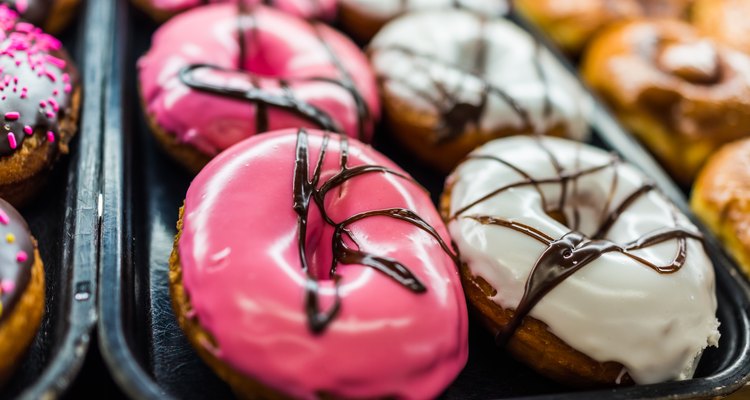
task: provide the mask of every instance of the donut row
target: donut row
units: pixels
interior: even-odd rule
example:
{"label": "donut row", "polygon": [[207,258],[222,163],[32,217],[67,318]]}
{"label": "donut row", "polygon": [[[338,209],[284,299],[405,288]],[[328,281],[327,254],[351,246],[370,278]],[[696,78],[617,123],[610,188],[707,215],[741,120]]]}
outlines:
{"label": "donut row", "polygon": [[82,88],[76,67],[59,40],[46,32],[60,32],[74,15],[78,4],[78,0],[2,0],[0,4],[0,133],[0,386],[8,382],[37,334],[45,309],[45,269],[37,243],[21,213],[14,207],[22,207],[32,201],[45,185],[57,160],[69,151],[69,145],[77,131]]}
{"label": "donut row", "polygon": [[[347,37],[323,23],[307,20],[312,9],[292,8],[292,4],[327,6],[327,2],[276,2],[202,5],[172,16],[192,2],[173,7],[138,64],[140,93],[145,115],[159,144],[178,162],[196,173],[180,210],[169,273],[172,303],[177,320],[200,357],[243,398],[433,398],[439,396],[463,369],[468,357],[468,304],[502,348],[543,375],[571,386],[591,387],[643,384],[690,379],[704,350],[719,343],[713,265],[704,251],[700,231],[639,171],[612,155],[587,144],[589,104],[579,84],[538,41],[504,18],[462,9],[463,1],[422,10],[399,16],[378,29],[365,54]],[[382,114],[384,126],[408,152],[437,171],[449,172],[437,211],[428,191],[397,165],[368,145]],[[397,15],[411,2],[398,2]]]}
{"label": "donut row", "polygon": [[750,114],[750,45],[748,41],[750,2],[739,0],[701,0],[609,1],[570,1],[561,6],[555,2],[517,0],[517,8],[571,54],[581,54],[581,75],[612,109],[621,122],[652,152],[677,182],[692,189],[692,209],[722,241],[745,272],[750,275],[750,240],[745,229],[749,216],[746,190],[748,173]]}

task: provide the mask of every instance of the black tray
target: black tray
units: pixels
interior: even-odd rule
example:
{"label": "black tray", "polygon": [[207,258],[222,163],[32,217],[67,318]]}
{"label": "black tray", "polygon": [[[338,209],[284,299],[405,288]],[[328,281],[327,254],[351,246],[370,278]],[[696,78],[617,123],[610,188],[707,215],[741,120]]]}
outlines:
{"label": "black tray", "polygon": [[59,397],[70,385],[80,370],[88,349],[96,316],[99,216],[98,200],[100,195],[102,106],[100,101],[103,90],[104,77],[101,68],[106,44],[103,40],[107,35],[106,1],[87,1],[81,8],[79,17],[62,37],[63,42],[76,61],[82,76],[84,91],[80,129],[71,146],[71,155],[65,157],[56,165],[49,183],[36,200],[20,210],[38,241],[45,269],[46,289],[46,310],[40,330],[20,368],[5,387],[0,390],[0,398],[51,399]]}
{"label": "black tray", "polygon": [[[116,380],[128,395],[141,399],[186,398],[194,399],[231,397],[231,391],[195,354],[178,326],[171,307],[168,288],[168,258],[172,248],[178,212],[192,177],[160,150],[145,124],[137,94],[136,58],[147,50],[155,25],[130,8],[125,0],[119,0],[115,25],[117,40],[114,44],[109,79],[106,85],[106,131],[104,147],[104,218],[102,228],[102,267],[99,284],[105,296],[100,303],[99,335],[101,350]],[[472,320],[470,326],[470,353],[467,367],[442,396],[447,399],[507,398],[539,395],[548,398],[688,398],[728,394],[743,385],[750,375],[750,304],[747,285],[713,239],[709,237],[707,245],[717,270],[718,317],[721,321],[721,347],[705,352],[694,380],[589,392],[578,392],[545,379],[496,348],[491,337]],[[684,195],[644,150],[614,122],[604,109],[597,106],[591,124],[595,133],[592,143],[604,148],[613,149],[648,173],[680,208],[687,210]],[[381,129],[375,147],[391,157],[428,188],[436,200],[445,177],[418,164]]]}

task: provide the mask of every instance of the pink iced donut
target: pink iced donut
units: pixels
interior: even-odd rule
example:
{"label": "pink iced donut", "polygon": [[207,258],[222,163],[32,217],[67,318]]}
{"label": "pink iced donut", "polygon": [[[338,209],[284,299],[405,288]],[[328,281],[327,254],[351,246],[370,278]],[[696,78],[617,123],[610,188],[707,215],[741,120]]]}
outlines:
{"label": "pink iced donut", "polygon": [[248,5],[264,4],[270,6],[287,13],[307,19],[332,20],[335,18],[337,10],[337,0],[134,0],[132,1],[151,16],[158,21],[162,21],[174,15],[189,9],[199,6],[212,3],[231,3],[235,4],[243,1]]}
{"label": "pink iced donut", "polygon": [[345,136],[301,129],[275,132],[251,138],[220,154],[199,173],[187,192],[178,237],[170,264],[173,302],[180,323],[199,352],[236,391],[250,397],[238,381],[251,380],[272,391],[296,398],[319,398],[322,393],[339,398],[435,398],[455,379],[467,360],[467,319],[465,302],[447,232],[427,192],[394,163],[370,147]]}
{"label": "pink iced donut", "polygon": [[156,135],[171,153],[186,164],[192,164],[177,153],[186,146],[206,156],[204,161],[235,143],[258,132],[299,126],[324,128],[368,141],[372,134],[374,122],[380,113],[375,79],[365,56],[355,44],[338,32],[322,24],[311,23],[264,6],[245,8],[229,4],[216,4],[193,9],[170,20],[154,34],[152,47],[138,63],[142,98]]}

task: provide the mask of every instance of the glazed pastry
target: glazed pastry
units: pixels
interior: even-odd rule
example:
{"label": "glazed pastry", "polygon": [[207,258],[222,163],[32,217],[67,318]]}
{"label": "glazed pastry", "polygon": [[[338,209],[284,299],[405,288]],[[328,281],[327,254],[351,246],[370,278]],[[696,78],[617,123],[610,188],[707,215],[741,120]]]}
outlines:
{"label": "glazed pastry", "polygon": [[203,5],[214,3],[229,3],[236,4],[241,1],[250,6],[261,4],[273,7],[281,11],[306,19],[333,20],[336,14],[336,0],[132,0],[134,4],[144,11],[153,19],[157,21],[162,22],[183,11]]}
{"label": "glazed pastry", "polygon": [[142,99],[153,131],[159,141],[172,156],[193,171],[198,171],[212,157],[236,142],[260,132],[297,126],[316,127],[347,134],[369,142],[380,112],[375,79],[365,56],[352,42],[336,31],[322,24],[309,23],[267,7],[246,8],[228,4],[206,6],[188,11],[170,20],[155,33],[151,49],[138,63]]}
{"label": "glazed pastry", "polygon": [[80,1],[78,0],[0,0],[0,4],[4,4],[12,8],[19,13],[21,19],[34,25],[42,27],[45,32],[54,33],[58,33],[66,27],[75,15]]}
{"label": "glazed pastry", "polygon": [[45,306],[44,267],[35,242],[24,219],[9,203],[0,198],[0,384],[5,383],[19,364],[26,350],[33,340],[40,325]]}
{"label": "glazed pastry", "polygon": [[0,55],[0,118],[4,119],[0,135],[0,197],[17,206],[32,197],[42,186],[49,171],[60,155],[68,152],[68,144],[77,130],[80,98],[80,87],[75,66],[57,39],[26,22],[20,22],[16,13],[5,6],[0,6],[0,29],[5,37],[2,41],[3,51]]}
{"label": "glazed pastry", "polygon": [[388,24],[373,40],[369,48],[372,64],[379,81],[387,121],[394,135],[417,156],[437,169],[448,172],[467,154],[477,146],[497,137],[529,133],[565,136],[581,139],[587,135],[586,97],[575,78],[559,64],[549,52],[529,35],[505,19],[489,20],[467,11],[439,10],[408,14]]}
{"label": "glazed pastry", "polygon": [[701,33],[721,42],[733,47],[745,53],[750,53],[750,21],[747,19],[750,14],[750,2],[743,0],[696,0],[691,14],[693,23]]}
{"label": "glazed pastry", "polygon": [[575,55],[580,54],[587,44],[599,31],[615,22],[630,19],[639,19],[646,17],[684,19],[688,16],[692,0],[567,0],[563,1],[555,0],[515,0],[516,7],[522,15],[535,24],[568,54]]}
{"label": "glazed pastry", "polygon": [[562,139],[520,136],[493,141],[474,151],[449,177],[442,200],[442,213],[461,256],[462,281],[469,300],[495,335],[497,343],[539,372],[565,384],[579,386],[603,386],[634,383],[645,384],[690,378],[704,348],[717,345],[719,339],[713,267],[703,248],[700,233],[640,172],[608,153],[585,144]]}
{"label": "glazed pastry", "polygon": [[339,20],[346,32],[361,42],[367,42],[389,21],[403,14],[410,12],[434,9],[456,8],[471,11],[491,18],[505,15],[509,10],[508,0],[339,0]]}
{"label": "glazed pastry", "polygon": [[693,188],[691,200],[691,206],[697,216],[717,235],[745,273],[750,277],[750,232],[748,228],[750,221],[750,139],[744,139],[739,141],[726,145],[711,157],[700,173]]}
{"label": "glazed pastry", "polygon": [[592,43],[583,60],[582,73],[592,88],[599,92],[625,126],[631,130],[662,163],[677,181],[686,185],[690,183],[708,156],[725,143],[746,136],[750,126],[750,57],[701,37],[692,27],[682,22],[661,20],[657,21],[634,21],[620,24],[604,32]]}
{"label": "glazed pastry", "polygon": [[347,137],[314,130],[292,129],[253,137],[232,147],[210,162],[195,178],[187,193],[170,262],[171,292],[177,319],[199,354],[242,397],[278,398],[435,398],[452,382],[467,361],[467,320],[465,303],[456,267],[457,258],[449,244],[447,232],[426,191],[392,162],[368,146]]}

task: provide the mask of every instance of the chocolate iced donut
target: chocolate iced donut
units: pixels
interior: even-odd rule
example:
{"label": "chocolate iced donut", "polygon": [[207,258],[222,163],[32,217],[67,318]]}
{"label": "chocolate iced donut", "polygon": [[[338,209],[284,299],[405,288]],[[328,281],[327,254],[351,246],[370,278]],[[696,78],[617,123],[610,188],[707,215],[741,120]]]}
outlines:
{"label": "chocolate iced donut", "polygon": [[4,122],[0,126],[0,197],[17,206],[32,197],[43,185],[46,175],[60,155],[68,152],[68,144],[77,130],[80,98],[80,89],[77,72],[73,63],[58,40],[30,24],[19,19],[18,14],[7,7],[0,5],[0,31],[6,36],[0,43],[3,49],[0,55],[0,119]]}
{"label": "chocolate iced donut", "polygon": [[0,385],[9,378],[35,336],[41,321],[45,305],[45,292],[43,264],[34,240],[23,217],[7,202],[0,198]]}

